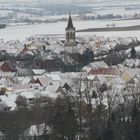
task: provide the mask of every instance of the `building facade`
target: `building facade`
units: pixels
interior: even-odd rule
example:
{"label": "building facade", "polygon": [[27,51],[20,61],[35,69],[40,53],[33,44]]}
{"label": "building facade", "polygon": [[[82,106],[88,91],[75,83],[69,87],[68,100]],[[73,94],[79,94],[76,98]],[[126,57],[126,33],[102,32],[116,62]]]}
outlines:
{"label": "building facade", "polygon": [[76,41],[75,28],[73,25],[73,22],[70,14],[69,13],[69,17],[67,26],[65,30],[65,52],[70,53],[77,53]]}

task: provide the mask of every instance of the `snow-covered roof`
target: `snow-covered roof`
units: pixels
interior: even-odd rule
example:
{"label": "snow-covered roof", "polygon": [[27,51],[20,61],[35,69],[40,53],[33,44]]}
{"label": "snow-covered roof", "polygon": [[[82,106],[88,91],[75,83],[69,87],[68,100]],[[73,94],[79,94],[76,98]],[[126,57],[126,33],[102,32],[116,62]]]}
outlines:
{"label": "snow-covered roof", "polygon": [[46,87],[47,87],[51,80],[51,78],[44,76],[39,76],[38,75],[37,80],[40,82],[41,86]]}
{"label": "snow-covered roof", "polygon": [[46,74],[46,76],[51,77],[52,80],[55,81],[60,81],[61,79],[59,75],[60,74],[55,73],[57,74],[53,73],[49,73],[51,74]]}
{"label": "snow-covered roof", "polygon": [[0,85],[8,86],[13,85],[12,79],[11,81],[9,78],[1,78],[0,81]]}
{"label": "snow-covered roof", "polygon": [[42,75],[47,71],[44,69],[32,69],[33,73],[36,75]]}
{"label": "snow-covered roof", "polygon": [[13,90],[16,91],[21,91],[26,89],[27,90],[31,89],[30,88],[30,87],[27,83],[26,85],[22,84],[14,84],[13,86]]}
{"label": "snow-covered roof", "polygon": [[34,74],[32,70],[30,69],[24,68],[26,69],[20,68],[19,67],[17,72],[18,76],[32,76]]}
{"label": "snow-covered roof", "polygon": [[61,83],[58,81],[54,82],[51,82],[47,88],[46,90],[51,92],[54,93],[58,90],[57,89],[61,86]]}
{"label": "snow-covered roof", "polygon": [[43,46],[46,45],[42,42],[37,40],[33,40],[33,41],[28,42],[27,47],[29,50],[37,50],[40,49],[38,50],[43,49]]}
{"label": "snow-covered roof", "polygon": [[29,91],[25,92],[25,91],[18,94],[20,95],[26,98],[26,99],[30,99],[35,98],[35,96],[33,92],[27,92]]}
{"label": "snow-covered roof", "polygon": [[16,41],[10,40],[11,41],[7,41],[2,48],[3,51],[4,49],[7,53],[14,54],[19,54],[19,53],[23,47],[23,44],[17,40]]}
{"label": "snow-covered roof", "polygon": [[24,79],[23,79],[21,84],[24,85],[28,85],[30,83],[31,79],[30,77],[24,77]]}
{"label": "snow-covered roof", "polygon": [[124,67],[123,70],[123,71],[122,75],[126,73],[132,78],[137,74],[140,74],[140,69],[136,68],[128,68]]}
{"label": "snow-covered roof", "polygon": [[31,82],[31,77],[27,76],[25,77],[17,77],[15,78],[17,83],[19,83],[23,85],[28,84],[29,84],[30,80]]}
{"label": "snow-covered roof", "polygon": [[96,68],[108,68],[108,65],[103,61],[99,61],[95,62],[88,64],[89,67]]}
{"label": "snow-covered roof", "polygon": [[49,97],[53,99],[56,99],[59,95],[59,93],[54,92],[47,90],[46,91],[42,91],[41,94],[42,96]]}
{"label": "snow-covered roof", "polygon": [[98,78],[101,83],[106,83],[107,81],[106,77],[103,75],[96,75],[97,79]]}

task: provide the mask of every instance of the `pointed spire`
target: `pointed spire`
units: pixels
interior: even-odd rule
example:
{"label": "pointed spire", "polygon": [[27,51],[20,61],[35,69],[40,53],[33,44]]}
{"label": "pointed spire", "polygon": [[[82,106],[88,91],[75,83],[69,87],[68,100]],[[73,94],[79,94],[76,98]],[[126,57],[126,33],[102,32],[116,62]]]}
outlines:
{"label": "pointed spire", "polygon": [[73,26],[72,17],[71,19],[71,14],[69,12],[69,18],[67,28],[74,28]]}

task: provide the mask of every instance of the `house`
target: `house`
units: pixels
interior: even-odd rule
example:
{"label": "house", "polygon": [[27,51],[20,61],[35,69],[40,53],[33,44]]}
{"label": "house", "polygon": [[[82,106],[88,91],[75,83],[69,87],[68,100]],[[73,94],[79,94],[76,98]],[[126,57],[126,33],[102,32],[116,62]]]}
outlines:
{"label": "house", "polygon": [[30,50],[26,47],[24,47],[21,51],[20,53],[21,55],[29,51]]}
{"label": "house", "polygon": [[31,50],[30,50],[26,47],[24,47],[20,52],[21,59],[22,58],[27,58],[31,56],[34,56],[34,52]]}
{"label": "house", "polygon": [[121,75],[122,79],[127,82],[129,81],[134,77],[136,76],[134,75],[140,74],[140,69],[139,69],[125,68],[122,74]]}
{"label": "house", "polygon": [[59,86],[56,92],[57,93],[59,93],[63,95],[66,95],[66,92],[63,87]]}
{"label": "house", "polygon": [[117,76],[113,78],[112,79],[110,82],[112,85],[125,85],[126,82],[119,76]]}
{"label": "house", "polygon": [[32,70],[34,74],[35,75],[39,75],[37,76],[42,75],[46,73],[46,70],[44,69],[32,69]]}
{"label": "house", "polygon": [[61,79],[59,75],[61,73],[57,72],[59,73],[55,72],[57,73],[53,72],[55,73],[51,72],[53,73],[47,73],[46,76],[51,78],[53,82],[54,81],[61,81]]}
{"label": "house", "polygon": [[61,87],[61,83],[58,81],[54,81],[50,82],[50,83],[44,92],[44,96],[45,94],[48,98],[49,97],[53,99],[55,99],[59,96],[62,95],[59,91],[58,93],[58,89]]}
{"label": "house", "polygon": [[73,95],[68,93],[73,92],[69,84],[65,83],[63,86],[59,86],[56,92],[56,93],[60,93],[62,96],[66,96],[69,97]]}
{"label": "house", "polygon": [[11,56],[18,56],[16,55],[20,54],[20,50],[23,48],[23,44],[18,40],[15,41],[11,40],[9,41],[8,41],[4,44],[3,49],[4,50]]}
{"label": "house", "polygon": [[109,81],[108,85],[113,89],[115,90],[113,91],[120,91],[121,93],[121,90],[125,87],[126,83],[120,76],[117,76],[113,78]]}
{"label": "house", "polygon": [[87,74],[90,75],[120,75],[120,70],[116,67],[109,67],[107,68],[100,68],[94,69],[94,68]]}
{"label": "house", "polygon": [[140,74],[136,74],[136,75],[126,83],[130,84],[139,84],[140,82]]}
{"label": "house", "polygon": [[50,85],[51,79],[51,78],[44,76],[38,76],[36,80],[33,80],[35,81],[31,83],[36,83],[40,84],[40,86],[44,87],[48,87],[49,83]]}
{"label": "house", "polygon": [[4,72],[13,72],[17,71],[16,65],[17,67],[17,65],[15,60],[5,60],[7,61],[0,62],[0,70]]}
{"label": "house", "polygon": [[30,90],[30,85],[25,84],[27,85],[19,84],[14,84],[13,86],[13,90],[16,92],[21,91]]}
{"label": "house", "polygon": [[20,93],[17,95],[21,96],[26,99],[27,106],[28,105],[33,105],[35,101],[36,98],[33,92],[29,91],[24,91]]}
{"label": "house", "polygon": [[16,77],[16,72],[6,72],[0,71],[0,77],[3,78],[3,77],[12,78]]}
{"label": "house", "polygon": [[0,86],[9,87],[13,87],[14,83],[14,81],[12,79],[8,78],[1,78],[0,81]]}
{"label": "house", "polygon": [[30,50],[44,50],[46,48],[44,48],[46,45],[44,43],[37,40],[34,40],[30,42],[27,44],[27,49]]}
{"label": "house", "polygon": [[[97,87],[105,83],[107,83],[107,80],[105,76],[103,75],[96,75],[93,80],[92,83],[93,81],[93,86],[96,87]],[[92,87],[91,84],[90,86]]]}
{"label": "house", "polygon": [[104,68],[108,68],[108,65],[103,61],[96,61],[98,62],[94,62],[89,64],[88,65],[83,67],[82,70],[83,71],[87,71],[88,72],[92,69]]}
{"label": "house", "polygon": [[18,68],[16,73],[17,77],[21,77],[32,76],[34,75],[34,71],[33,73],[32,69],[26,69],[28,68],[21,69],[23,68]]}

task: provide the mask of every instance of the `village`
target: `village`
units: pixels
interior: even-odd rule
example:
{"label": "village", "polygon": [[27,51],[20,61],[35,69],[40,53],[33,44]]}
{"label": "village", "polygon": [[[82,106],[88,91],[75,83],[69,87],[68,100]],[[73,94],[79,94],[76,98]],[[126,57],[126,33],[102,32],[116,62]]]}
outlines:
{"label": "village", "polygon": [[[83,140],[89,139],[90,140],[94,137],[94,139],[103,140],[99,135],[105,133],[104,138],[112,137],[107,128],[111,126],[111,122],[114,114],[117,112],[116,122],[120,121],[121,123],[132,122],[134,117],[130,115],[133,110],[133,104],[139,103],[140,97],[139,98],[140,88],[140,41],[136,38],[121,38],[117,37],[107,38],[99,36],[94,36],[76,37],[76,30],[73,24],[71,15],[69,15],[68,24],[66,28],[66,35],[65,39],[54,38],[43,36],[30,37],[24,42],[17,40],[11,40],[4,42],[1,38],[0,43],[0,117],[0,132],[1,130],[0,140],[6,139],[11,140],[24,140],[22,139],[40,140],[51,139],[49,140],[61,139],[72,140],[76,139]],[[42,119],[34,121],[25,126],[19,131],[20,127],[16,130],[12,128],[15,120],[21,120],[14,123],[20,123],[25,120],[15,119],[18,115],[18,111],[21,111],[20,118],[26,114],[33,111],[40,119],[41,114],[38,109],[46,108],[45,113],[47,119]],[[65,116],[68,120],[66,121],[67,127],[63,125],[63,129],[59,130],[61,126],[58,128],[48,121],[53,116],[54,108],[56,108],[60,106],[58,113],[60,113],[57,117]],[[8,117],[4,117],[4,115],[11,117],[13,112],[15,113],[11,123],[9,120],[9,126],[4,126],[4,121],[8,121]],[[98,118],[102,120],[102,128],[95,126],[93,127]],[[95,137],[92,131],[95,129],[101,132]],[[121,133],[118,132],[118,139],[128,139],[127,136],[123,138],[121,137]],[[127,108],[129,105],[129,110],[123,112],[122,106]],[[27,137],[25,139],[23,136],[28,129]],[[92,116],[98,114],[96,119]],[[54,137],[54,132],[58,134]],[[71,115],[71,111],[73,112],[74,116]],[[53,121],[54,125],[58,122]],[[36,113],[33,109],[37,109]],[[63,121],[62,118],[58,121]],[[98,112],[101,111],[99,116]],[[3,121],[2,116],[5,118]],[[109,124],[105,121],[108,120]],[[75,122],[75,121],[77,121],[77,126]],[[104,133],[103,130],[107,130]],[[16,131],[17,133],[13,135]]]}

